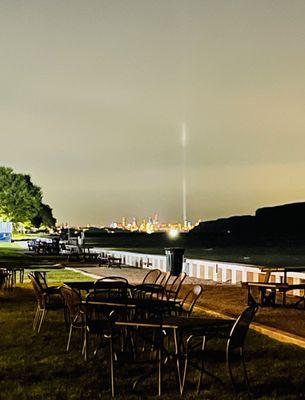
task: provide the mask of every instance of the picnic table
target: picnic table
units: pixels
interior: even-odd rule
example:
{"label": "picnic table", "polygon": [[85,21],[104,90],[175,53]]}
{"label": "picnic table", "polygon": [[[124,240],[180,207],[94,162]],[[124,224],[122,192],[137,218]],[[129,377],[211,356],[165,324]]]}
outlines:
{"label": "picnic table", "polygon": [[[253,289],[259,289],[259,296],[258,303],[262,306],[277,306],[276,298],[278,293],[282,295],[282,300],[281,302],[282,306],[287,306],[287,292],[295,290],[302,290],[303,294],[297,297],[300,297],[292,305],[297,307],[302,301],[305,309],[305,283],[293,284],[289,283],[287,275],[290,272],[305,272],[305,267],[274,267],[270,268],[262,268],[261,271],[265,273],[264,282],[247,282],[246,284],[248,291],[248,304],[252,303],[254,298]],[[271,274],[274,273],[283,273],[283,276],[280,277],[280,282],[270,282]]]}

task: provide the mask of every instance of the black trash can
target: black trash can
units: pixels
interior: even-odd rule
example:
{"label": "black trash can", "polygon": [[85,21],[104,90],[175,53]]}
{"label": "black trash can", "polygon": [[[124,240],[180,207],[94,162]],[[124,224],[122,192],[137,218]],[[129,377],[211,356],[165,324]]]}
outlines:
{"label": "black trash can", "polygon": [[175,276],[179,275],[182,271],[184,254],[184,248],[181,248],[178,247],[174,248],[165,248],[166,260],[166,270],[171,272],[171,274]]}

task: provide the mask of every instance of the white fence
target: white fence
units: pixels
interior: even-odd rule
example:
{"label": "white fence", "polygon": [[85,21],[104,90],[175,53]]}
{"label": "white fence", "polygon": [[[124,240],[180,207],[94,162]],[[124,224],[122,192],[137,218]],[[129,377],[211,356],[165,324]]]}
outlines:
{"label": "white fence", "polygon": [[[209,280],[220,283],[238,284],[242,282],[258,281],[262,281],[264,276],[259,267],[253,265],[213,261],[207,260],[185,258],[183,269],[187,274],[189,276]],[[103,252],[113,256],[121,258],[123,263],[132,266],[147,268],[157,268],[165,272],[166,270],[166,257],[162,255],[147,254],[124,251],[111,251],[101,248],[94,248],[93,251],[98,252]],[[287,275],[289,283],[294,284],[299,284],[305,282],[305,273],[289,272]],[[271,281],[280,282],[284,274],[278,273],[272,273]],[[300,291],[294,291],[297,295]]]}

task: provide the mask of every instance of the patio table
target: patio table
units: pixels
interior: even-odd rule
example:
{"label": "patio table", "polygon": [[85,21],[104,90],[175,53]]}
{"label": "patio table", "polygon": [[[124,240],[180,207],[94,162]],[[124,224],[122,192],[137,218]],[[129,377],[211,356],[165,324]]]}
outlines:
{"label": "patio table", "polygon": [[89,291],[94,289],[94,285],[95,281],[67,281],[69,282],[64,282],[65,285],[68,286],[73,289],[80,291],[85,291],[88,293]]}
{"label": "patio table", "polygon": [[115,298],[107,298],[103,299],[99,298],[101,299],[87,301],[83,299],[82,303],[83,305],[96,306],[103,306],[117,308],[121,308],[125,307],[134,309],[155,310],[162,312],[165,310],[168,311],[176,306],[177,302],[170,301],[165,299],[139,299],[127,298],[123,299]]}
{"label": "patio table", "polygon": [[[235,320],[216,318],[189,317],[179,316],[174,316],[172,317],[165,317],[162,321],[152,318],[140,320],[134,320],[116,321],[114,326],[125,328],[138,328],[157,329],[161,326],[163,330],[172,332],[174,340],[174,353],[170,353],[169,349],[165,349],[167,355],[176,360],[176,366],[179,385],[179,390],[181,395],[183,389],[182,384],[181,361],[183,354],[183,338],[185,334],[189,335],[193,332],[200,333],[199,335],[212,337],[214,335],[218,335],[221,330],[229,331],[235,322]],[[159,389],[159,395],[161,395],[161,382],[162,378],[160,376]],[[112,383],[112,387],[114,387],[114,381]],[[114,380],[114,374],[111,378]]]}

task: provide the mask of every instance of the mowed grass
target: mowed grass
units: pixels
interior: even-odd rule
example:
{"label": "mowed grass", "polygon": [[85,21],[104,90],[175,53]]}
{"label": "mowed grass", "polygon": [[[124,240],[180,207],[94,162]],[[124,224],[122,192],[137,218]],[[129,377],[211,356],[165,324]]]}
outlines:
{"label": "mowed grass", "polygon": [[46,266],[41,268],[25,269],[25,283],[29,282],[28,276],[27,276],[30,271],[40,270],[45,271],[47,271],[47,276],[46,274],[48,284],[51,285],[60,285],[64,283],[64,282],[75,281],[93,281],[94,279],[89,276],[85,275],[82,273],[67,269],[61,268],[55,268],[51,266],[46,265]]}
{"label": "mowed grass", "polygon": [[24,250],[21,245],[15,242],[11,242],[13,243],[0,243],[0,259],[10,257],[10,258],[19,257],[24,257]]}
{"label": "mowed grass", "polygon": [[[36,302],[33,292],[28,282],[15,288],[13,292],[0,291],[0,329],[1,345],[0,360],[0,400],[25,400],[29,399],[42,400],[90,400],[110,398],[108,354],[106,350],[100,352],[95,358],[92,354],[92,345],[89,362],[84,362],[80,350],[80,337],[77,331],[72,339],[71,349],[69,353],[65,351],[68,334],[61,311],[49,312],[40,334],[33,333],[32,324]],[[250,331],[246,345],[247,366],[255,397],[262,399],[300,399],[305,391],[305,378],[303,373],[305,366],[305,350],[292,346],[282,344]],[[210,341],[207,347],[212,350],[207,355],[206,368],[222,378],[224,384],[206,379],[213,384],[204,394],[206,399],[234,399],[234,394],[227,376],[223,357],[224,343]],[[135,369],[129,364],[118,369],[118,399],[156,399],[157,387],[156,375],[138,386],[137,392],[131,392],[131,379],[142,373],[143,369]],[[176,385],[174,364],[170,363],[164,369],[164,399],[179,399],[179,394]],[[62,281],[88,279],[85,275],[66,270],[55,270],[48,273],[49,284],[58,284]],[[201,399],[202,395],[196,395],[197,372],[190,370],[187,389],[183,398],[190,400]],[[245,391],[240,398],[247,398]]]}

